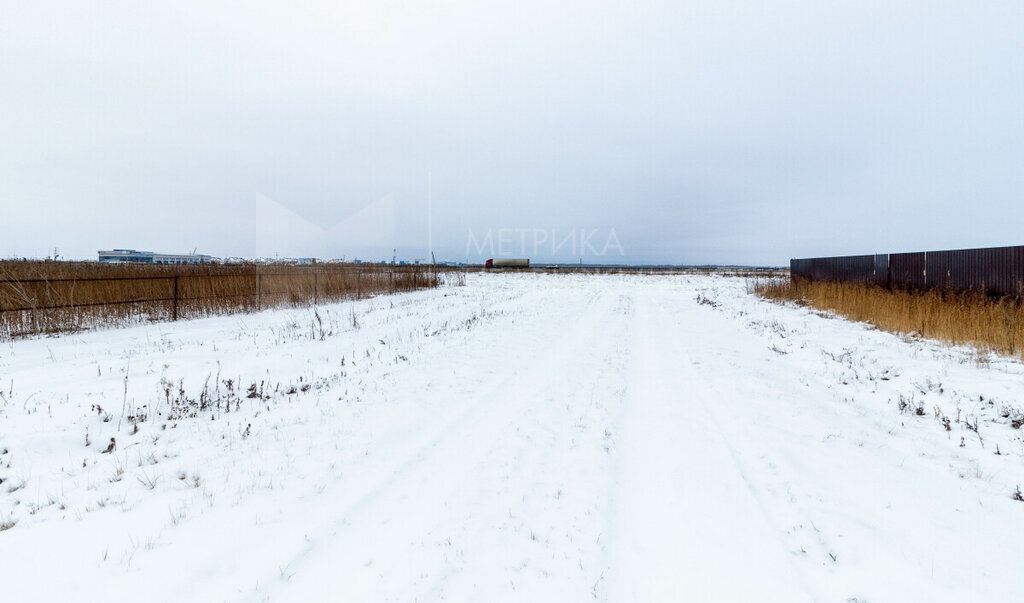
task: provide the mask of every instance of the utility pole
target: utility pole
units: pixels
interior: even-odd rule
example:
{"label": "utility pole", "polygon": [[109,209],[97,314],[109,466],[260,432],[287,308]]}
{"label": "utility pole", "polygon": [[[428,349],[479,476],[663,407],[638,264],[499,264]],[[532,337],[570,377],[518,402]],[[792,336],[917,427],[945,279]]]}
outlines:
{"label": "utility pole", "polygon": [[432,173],[428,172],[428,188],[427,192],[428,208],[427,222],[428,234],[428,251],[433,259],[432,238]]}

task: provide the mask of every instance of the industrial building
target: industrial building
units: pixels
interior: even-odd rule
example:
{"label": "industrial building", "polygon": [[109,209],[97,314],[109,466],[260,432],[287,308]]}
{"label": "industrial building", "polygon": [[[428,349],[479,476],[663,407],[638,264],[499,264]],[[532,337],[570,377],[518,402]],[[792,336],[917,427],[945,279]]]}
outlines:
{"label": "industrial building", "polygon": [[115,249],[107,251],[98,251],[98,261],[106,263],[136,263],[169,265],[198,264],[210,263],[214,260],[213,256],[194,254],[163,254],[146,251],[141,251],[129,249]]}

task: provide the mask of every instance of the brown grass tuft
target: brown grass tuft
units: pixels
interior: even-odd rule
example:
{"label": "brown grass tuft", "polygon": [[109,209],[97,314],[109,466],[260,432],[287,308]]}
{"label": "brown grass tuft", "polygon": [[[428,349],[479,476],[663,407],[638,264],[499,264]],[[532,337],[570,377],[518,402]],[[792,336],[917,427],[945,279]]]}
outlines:
{"label": "brown grass tuft", "polygon": [[114,265],[91,262],[3,261],[0,265],[0,339],[35,334],[73,331],[102,326],[115,326],[145,322],[259,310],[274,307],[307,305],[438,286],[438,267],[376,264],[337,264],[313,266],[219,265],[168,266],[150,265]]}
{"label": "brown grass tuft", "polygon": [[824,311],[832,311],[856,321],[863,321],[890,332],[917,335],[956,345],[969,345],[981,350],[1017,356],[1024,354],[1024,305],[1016,298],[991,298],[979,292],[959,292],[932,290],[919,291],[891,289],[869,284],[825,281],[813,281],[784,277],[750,281],[749,290],[764,298],[777,301],[790,301]]}

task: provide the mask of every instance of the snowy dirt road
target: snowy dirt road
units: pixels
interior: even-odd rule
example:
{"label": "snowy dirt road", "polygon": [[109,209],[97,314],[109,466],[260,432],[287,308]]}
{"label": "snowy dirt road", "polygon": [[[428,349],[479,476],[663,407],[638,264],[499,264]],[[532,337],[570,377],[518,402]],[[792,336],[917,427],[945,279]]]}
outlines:
{"label": "snowy dirt road", "polygon": [[309,309],[284,310],[4,343],[0,354],[0,590],[3,600],[455,601],[1017,601],[1024,503],[1012,497],[1024,477],[1024,368],[1020,363],[942,346],[754,299],[742,279],[714,276],[478,274],[459,286]]}

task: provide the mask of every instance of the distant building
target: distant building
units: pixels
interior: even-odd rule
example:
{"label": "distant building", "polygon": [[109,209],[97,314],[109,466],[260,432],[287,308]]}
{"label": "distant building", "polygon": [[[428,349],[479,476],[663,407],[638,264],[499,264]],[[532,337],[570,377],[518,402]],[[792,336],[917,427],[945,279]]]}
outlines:
{"label": "distant building", "polygon": [[213,263],[214,258],[208,255],[190,254],[161,254],[148,251],[141,251],[129,249],[116,249],[107,251],[98,251],[98,261],[106,263],[136,263],[170,265],[195,264]]}

